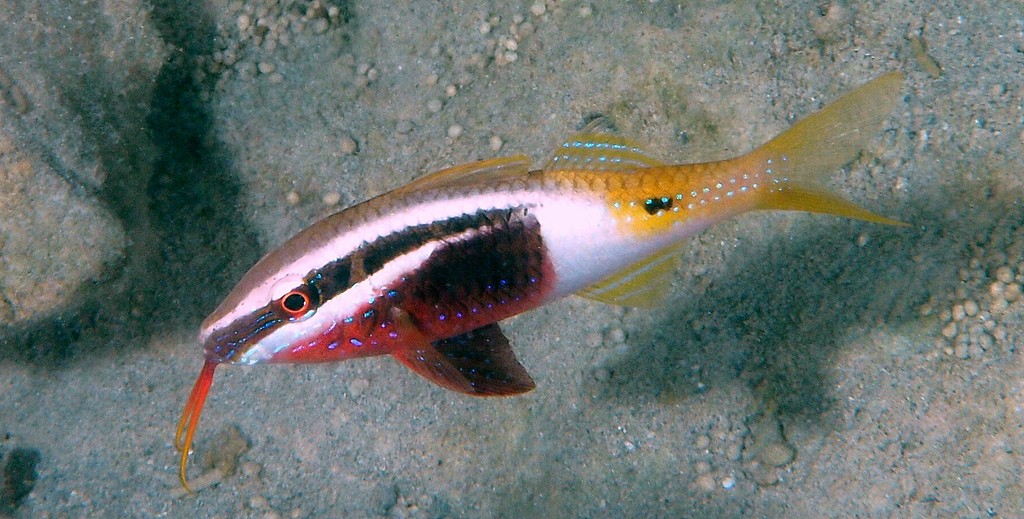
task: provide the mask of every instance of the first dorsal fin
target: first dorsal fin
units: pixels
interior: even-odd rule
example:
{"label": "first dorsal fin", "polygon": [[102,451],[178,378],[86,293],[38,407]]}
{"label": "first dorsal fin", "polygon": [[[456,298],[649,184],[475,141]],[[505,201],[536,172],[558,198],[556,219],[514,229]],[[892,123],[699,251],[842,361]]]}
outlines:
{"label": "first dorsal fin", "polygon": [[564,142],[554,153],[544,166],[545,171],[583,170],[596,171],[625,171],[664,165],[664,163],[650,156],[648,152],[638,144],[628,139],[609,133],[605,133],[604,128],[591,124]]}
{"label": "first dorsal fin", "polygon": [[532,390],[536,385],[526,370],[517,360],[506,338],[497,324],[490,324],[458,336],[398,351],[393,354],[396,359],[428,380],[448,389],[477,396],[502,396],[519,394]]}
{"label": "first dorsal fin", "polygon": [[402,193],[439,187],[472,180],[473,181],[493,180],[516,177],[525,175],[529,172],[530,160],[525,154],[473,162],[450,167],[421,177],[395,190],[395,193]]}

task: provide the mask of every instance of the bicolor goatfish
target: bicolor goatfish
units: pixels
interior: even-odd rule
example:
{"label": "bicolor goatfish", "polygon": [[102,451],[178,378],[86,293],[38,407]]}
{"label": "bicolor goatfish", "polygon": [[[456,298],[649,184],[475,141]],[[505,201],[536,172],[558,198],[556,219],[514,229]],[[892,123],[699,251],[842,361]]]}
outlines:
{"label": "bicolor goatfish", "polygon": [[536,385],[512,351],[497,322],[574,293],[617,305],[645,306],[662,300],[686,239],[727,218],[754,210],[792,210],[831,214],[885,224],[901,224],[857,206],[824,188],[824,177],[852,161],[880,129],[901,97],[903,75],[893,72],[873,80],[799,122],[761,147],[735,158],[705,163],[669,164],[656,159],[641,146],[593,124],[564,142],[540,169],[532,169],[525,155],[482,161],[444,169],[332,215],[308,227],[256,263],[202,325],[199,336],[206,360],[178,424],[175,446],[180,450],[180,479],[187,489],[186,464],[196,428],[217,365],[236,364],[329,362],[388,354],[426,379],[448,389],[472,395],[513,395],[531,390]]}

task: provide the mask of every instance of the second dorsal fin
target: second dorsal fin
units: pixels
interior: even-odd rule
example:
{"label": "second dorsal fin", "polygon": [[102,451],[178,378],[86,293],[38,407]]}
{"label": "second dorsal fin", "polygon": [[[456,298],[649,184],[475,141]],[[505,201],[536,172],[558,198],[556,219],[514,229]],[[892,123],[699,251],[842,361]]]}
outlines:
{"label": "second dorsal fin", "polygon": [[544,171],[582,170],[599,171],[625,171],[664,165],[663,162],[650,156],[646,150],[633,141],[613,134],[596,131],[589,126],[583,131],[572,136],[557,149],[545,165]]}

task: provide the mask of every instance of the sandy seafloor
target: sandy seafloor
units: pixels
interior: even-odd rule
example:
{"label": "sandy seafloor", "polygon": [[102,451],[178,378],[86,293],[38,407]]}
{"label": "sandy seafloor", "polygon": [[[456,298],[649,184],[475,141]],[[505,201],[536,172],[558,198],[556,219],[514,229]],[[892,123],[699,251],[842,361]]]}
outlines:
{"label": "sandy seafloor", "polygon": [[[30,517],[1020,517],[1024,512],[1024,303],[1019,292],[1024,273],[1024,123],[1024,9],[1018,1],[500,2],[183,1],[177,2],[0,0],[0,448],[3,464],[0,516]],[[574,297],[510,320],[502,325],[539,387],[518,399],[476,399],[438,389],[386,357],[315,366],[228,367],[220,369],[198,433],[190,474],[202,489],[188,496],[179,487],[172,431],[202,359],[195,337],[200,322],[260,255],[324,215],[451,164],[523,152],[539,162],[586,119],[600,113],[661,157],[681,162],[719,159],[749,150],[842,93],[890,69],[906,73],[905,97],[864,157],[833,177],[833,187],[871,209],[912,223],[902,229],[805,214],[752,214],[722,223],[691,240],[667,304],[652,310],[621,309]]]}

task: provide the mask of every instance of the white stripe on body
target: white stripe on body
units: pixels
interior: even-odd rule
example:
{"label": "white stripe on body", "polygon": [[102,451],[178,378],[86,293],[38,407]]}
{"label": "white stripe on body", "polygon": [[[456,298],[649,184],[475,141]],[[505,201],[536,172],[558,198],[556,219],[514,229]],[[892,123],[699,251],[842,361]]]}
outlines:
{"label": "white stripe on body", "polygon": [[[538,220],[542,238],[555,272],[555,285],[543,303],[574,293],[674,243],[707,227],[710,222],[684,222],[668,234],[643,238],[625,233],[605,202],[592,193],[539,186],[536,182],[516,181],[465,187],[463,193],[443,188],[397,197],[385,195],[337,213],[301,232],[262,260],[247,273],[221,305],[203,324],[199,339],[204,343],[213,332],[252,312],[284,294],[290,288],[282,280],[299,280],[312,271],[350,254],[363,244],[417,225],[425,225],[481,211],[526,206]],[[414,260],[407,254],[392,261],[408,271],[414,270],[427,256]],[[321,308],[310,321],[323,319],[325,315],[338,315],[346,309],[333,307],[339,302]],[[281,263],[272,271],[267,271],[262,264],[272,265],[275,261]],[[378,274],[374,278],[386,283],[392,280]]]}
{"label": "white stripe on body", "polygon": [[381,269],[367,278],[355,284],[349,289],[327,301],[308,318],[281,326],[244,353],[236,363],[241,364],[253,364],[271,359],[274,355],[285,348],[298,346],[306,339],[315,339],[331,331],[346,317],[357,317],[364,307],[376,297],[380,296],[385,287],[394,287],[399,284],[402,277],[422,264],[438,246],[438,242],[429,242],[384,264]]}

